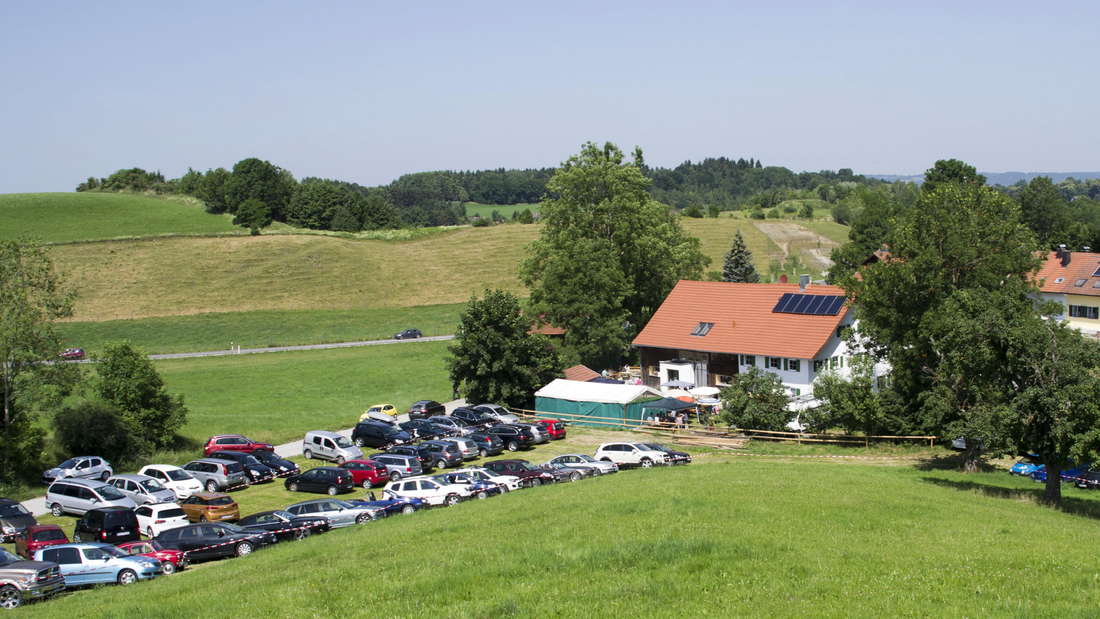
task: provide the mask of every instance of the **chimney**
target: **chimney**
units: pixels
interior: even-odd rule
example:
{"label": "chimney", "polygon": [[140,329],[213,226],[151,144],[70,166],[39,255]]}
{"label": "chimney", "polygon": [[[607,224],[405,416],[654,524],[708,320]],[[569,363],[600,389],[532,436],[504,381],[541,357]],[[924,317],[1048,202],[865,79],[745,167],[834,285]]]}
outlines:
{"label": "chimney", "polygon": [[801,291],[805,291],[810,284],[810,276],[805,274],[799,276],[799,283]]}
{"label": "chimney", "polygon": [[1058,255],[1061,261],[1061,266],[1063,267],[1068,266],[1071,260],[1071,252],[1067,249],[1065,244],[1059,244]]}

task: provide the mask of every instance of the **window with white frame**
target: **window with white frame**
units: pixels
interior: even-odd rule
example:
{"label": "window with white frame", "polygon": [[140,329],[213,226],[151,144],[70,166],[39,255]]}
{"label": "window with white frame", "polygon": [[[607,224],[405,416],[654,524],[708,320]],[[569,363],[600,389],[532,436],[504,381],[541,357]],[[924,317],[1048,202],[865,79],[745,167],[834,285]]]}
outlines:
{"label": "window with white frame", "polygon": [[1100,319],[1100,308],[1091,306],[1069,305],[1069,317],[1093,319]]}
{"label": "window with white frame", "polygon": [[784,359],[784,369],[788,371],[795,372],[800,372],[800,359]]}
{"label": "window with white frame", "polygon": [[820,372],[825,368],[826,360],[816,360],[816,358],[813,362],[813,371],[815,374]]}

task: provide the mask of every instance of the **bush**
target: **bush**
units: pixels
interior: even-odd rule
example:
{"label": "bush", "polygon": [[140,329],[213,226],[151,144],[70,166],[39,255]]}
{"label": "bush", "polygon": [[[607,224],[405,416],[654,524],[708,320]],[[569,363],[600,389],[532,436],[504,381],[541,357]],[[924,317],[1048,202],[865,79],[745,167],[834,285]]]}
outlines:
{"label": "bush", "polygon": [[783,206],[782,209],[783,213],[791,214],[795,213],[798,209],[796,205],[792,203],[788,203]]}
{"label": "bush", "polygon": [[682,215],[693,218],[703,218],[703,212],[699,206],[693,205],[688,207],[682,211]]}
{"label": "bush", "polygon": [[778,208],[772,208],[767,211],[767,218],[773,219],[777,219],[781,218],[781,214]]}
{"label": "bush", "polygon": [[519,223],[524,224],[530,224],[534,223],[534,216],[532,212],[529,208],[525,208],[520,214],[518,218]]}
{"label": "bush", "polygon": [[492,223],[488,219],[477,216],[472,220],[472,225],[475,227],[488,227]]}
{"label": "bush", "polygon": [[130,425],[125,419],[121,410],[110,404],[100,401],[87,401],[72,407],[66,407],[56,414],[53,420],[54,428],[54,436],[67,455],[95,454],[101,456],[116,465],[136,459],[141,454],[141,442]]}
{"label": "bush", "polygon": [[765,219],[765,214],[763,210],[759,208],[755,208],[750,211],[749,215],[751,219],[756,219],[760,220]]}
{"label": "bush", "polygon": [[719,218],[721,210],[718,206],[714,205],[710,205],[707,209],[707,216],[711,218]]}
{"label": "bush", "polygon": [[809,203],[803,203],[799,212],[799,218],[812,219],[814,215],[814,207]]}

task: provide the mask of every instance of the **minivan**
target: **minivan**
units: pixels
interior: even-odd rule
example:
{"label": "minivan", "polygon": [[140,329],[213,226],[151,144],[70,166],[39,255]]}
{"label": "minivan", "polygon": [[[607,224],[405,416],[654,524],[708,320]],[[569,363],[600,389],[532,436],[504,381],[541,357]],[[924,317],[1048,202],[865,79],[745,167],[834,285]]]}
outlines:
{"label": "minivan", "polygon": [[250,484],[248,475],[240,463],[228,460],[213,458],[203,458],[186,463],[182,468],[196,479],[203,483],[207,492],[218,492],[240,487],[246,487]]}
{"label": "minivan", "polygon": [[316,458],[330,461],[341,464],[349,460],[361,459],[363,455],[362,451],[347,438],[335,432],[316,430],[306,433],[303,443],[303,454],[306,459]]}
{"label": "minivan", "polygon": [[422,474],[423,470],[418,457],[395,454],[383,454],[372,455],[370,459],[383,465],[388,469],[390,480],[397,480],[403,477],[418,475]]}
{"label": "minivan", "polygon": [[106,507],[88,510],[74,525],[73,542],[100,542],[114,544],[140,540],[140,527],[135,512],[131,509],[120,507]]}
{"label": "minivan", "polygon": [[114,487],[103,482],[91,480],[70,478],[53,482],[46,491],[46,504],[54,516],[60,516],[66,513],[79,516],[91,509],[112,506],[118,506],[133,509],[136,505],[133,500],[127,497]]}

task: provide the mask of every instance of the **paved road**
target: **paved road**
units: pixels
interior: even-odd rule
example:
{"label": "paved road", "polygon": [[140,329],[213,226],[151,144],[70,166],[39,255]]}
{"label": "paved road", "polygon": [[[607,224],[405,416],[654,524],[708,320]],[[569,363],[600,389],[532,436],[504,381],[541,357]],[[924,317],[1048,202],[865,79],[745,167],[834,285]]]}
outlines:
{"label": "paved road", "polygon": [[305,345],[281,346],[258,348],[243,348],[235,350],[223,350],[183,353],[157,354],[148,355],[150,359],[172,359],[206,357],[225,356],[241,354],[251,354],[294,351],[347,348],[394,344],[402,344],[420,342],[446,341],[454,339],[455,335],[443,335],[401,340],[391,339]]}

